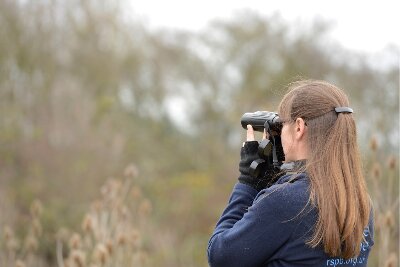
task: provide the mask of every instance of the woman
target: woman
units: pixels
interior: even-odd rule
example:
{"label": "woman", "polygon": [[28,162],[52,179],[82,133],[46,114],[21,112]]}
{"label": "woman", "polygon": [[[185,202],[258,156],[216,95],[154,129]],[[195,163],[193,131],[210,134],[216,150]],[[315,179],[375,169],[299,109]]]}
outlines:
{"label": "woman", "polygon": [[356,136],[356,127],[348,100],[344,92],[333,85],[323,81],[300,81],[290,85],[289,90],[279,105],[278,112],[282,122],[281,139],[286,162],[294,162],[294,169],[279,178],[272,186],[260,190],[257,180],[249,175],[249,165],[257,156],[258,141],[254,141],[253,127],[248,126],[247,139],[241,150],[240,172],[239,181],[234,188],[228,204],[217,224],[208,246],[208,259],[211,267],[221,266],[367,266],[367,260],[373,241],[373,229],[372,208],[362,171]]}

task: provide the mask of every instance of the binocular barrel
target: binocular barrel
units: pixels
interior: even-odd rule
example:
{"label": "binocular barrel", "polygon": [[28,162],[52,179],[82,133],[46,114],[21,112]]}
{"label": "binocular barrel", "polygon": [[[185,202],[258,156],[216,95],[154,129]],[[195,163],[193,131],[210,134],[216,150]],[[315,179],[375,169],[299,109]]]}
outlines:
{"label": "binocular barrel", "polygon": [[270,130],[271,130],[277,133],[276,134],[280,135],[282,124],[277,113],[273,112],[263,111],[258,111],[256,112],[243,114],[243,115],[241,119],[241,124],[244,129],[247,129],[247,125],[251,125],[255,131],[263,132],[265,130],[263,129]]}

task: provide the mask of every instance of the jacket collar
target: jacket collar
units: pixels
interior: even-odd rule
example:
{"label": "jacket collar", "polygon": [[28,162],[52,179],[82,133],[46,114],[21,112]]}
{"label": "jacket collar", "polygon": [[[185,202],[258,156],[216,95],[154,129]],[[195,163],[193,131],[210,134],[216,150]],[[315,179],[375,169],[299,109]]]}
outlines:
{"label": "jacket collar", "polygon": [[306,160],[297,160],[299,161],[286,162],[282,164],[280,168],[282,173],[284,173],[284,175],[278,179],[277,183],[294,182],[294,181],[302,179],[307,178],[307,174],[305,173],[306,169]]}

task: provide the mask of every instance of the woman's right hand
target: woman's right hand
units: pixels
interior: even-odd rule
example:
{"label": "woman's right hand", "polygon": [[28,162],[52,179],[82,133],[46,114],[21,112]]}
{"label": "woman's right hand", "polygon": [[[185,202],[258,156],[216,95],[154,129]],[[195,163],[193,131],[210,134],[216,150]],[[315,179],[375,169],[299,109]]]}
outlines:
{"label": "woman's right hand", "polygon": [[[247,142],[255,141],[255,136],[253,127],[249,124],[248,126],[247,124],[247,128],[246,141]],[[269,137],[268,133],[267,133],[264,128],[264,130],[263,137],[261,138],[265,139],[269,138]],[[243,142],[243,147],[245,144],[245,142]]]}

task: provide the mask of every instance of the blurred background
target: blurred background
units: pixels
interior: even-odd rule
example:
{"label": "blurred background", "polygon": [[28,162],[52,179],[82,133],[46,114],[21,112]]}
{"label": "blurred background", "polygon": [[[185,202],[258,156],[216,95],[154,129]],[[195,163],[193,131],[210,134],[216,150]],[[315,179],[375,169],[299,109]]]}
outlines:
{"label": "blurred background", "polygon": [[336,2],[329,5],[315,1],[299,4],[283,1],[278,4],[259,1],[219,1],[215,3],[140,1],[49,0],[31,1],[0,0],[0,266],[207,266],[206,250],[209,237],[227,201],[238,174],[239,148],[246,135],[239,122],[244,111],[275,110],[289,83],[301,78],[322,79],[338,85],[348,93],[356,118],[365,172],[375,209],[376,230],[375,243],[369,266],[398,266],[399,236],[399,64],[400,42],[397,27],[400,23],[393,0],[359,4]]}

